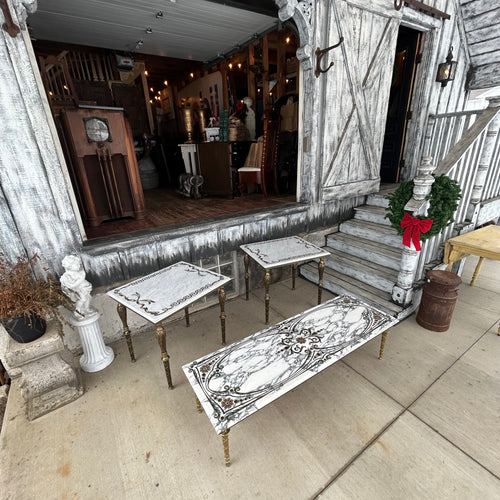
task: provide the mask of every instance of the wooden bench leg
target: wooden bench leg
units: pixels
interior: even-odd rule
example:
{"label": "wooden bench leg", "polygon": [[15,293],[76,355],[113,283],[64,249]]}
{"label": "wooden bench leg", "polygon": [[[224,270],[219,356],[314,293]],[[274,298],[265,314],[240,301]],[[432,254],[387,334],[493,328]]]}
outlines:
{"label": "wooden bench leg", "polygon": [[226,467],[229,467],[230,465],[229,443],[229,437],[228,439],[229,429],[222,433],[222,439],[224,452],[225,462]]}
{"label": "wooden bench leg", "polygon": [[473,274],[472,281],[471,279],[470,286],[474,286],[477,278],[479,274],[484,258],[485,257],[480,257],[477,265]]}
{"label": "wooden bench leg", "polygon": [[221,286],[219,289],[218,295],[221,313],[220,314],[221,327],[222,337],[222,344],[225,345],[226,343],[225,332],[226,334],[225,326],[226,316],[225,312],[225,308],[226,294],[224,286]]}
{"label": "wooden bench leg", "polygon": [[383,354],[386,340],[387,335],[389,331],[390,330],[387,330],[382,333],[382,335],[380,349],[379,355],[379,359],[382,359]]}
{"label": "wooden bench leg", "polygon": [[134,352],[129,328],[127,322],[127,312],[126,308],[122,303],[118,303],[117,307],[117,311],[120,318],[122,322],[124,335],[126,339],[127,344],[131,360],[131,362],[135,362],[136,360]]}

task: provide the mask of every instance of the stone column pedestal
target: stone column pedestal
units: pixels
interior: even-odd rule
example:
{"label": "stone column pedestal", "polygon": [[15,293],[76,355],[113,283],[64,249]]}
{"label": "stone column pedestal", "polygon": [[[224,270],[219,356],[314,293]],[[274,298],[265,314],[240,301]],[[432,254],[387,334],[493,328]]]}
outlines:
{"label": "stone column pedestal", "polygon": [[32,420],[63,406],[79,398],[83,393],[80,370],[73,365],[73,356],[66,348],[54,323],[50,322],[47,326],[47,332],[40,338],[27,344],[19,343],[9,338],[5,357],[11,379],[21,377],[20,385],[21,393],[26,403],[28,420]]}
{"label": "stone column pedestal", "polygon": [[99,323],[100,314],[96,312],[95,314],[81,319],[71,318],[71,322],[78,332],[81,340],[83,350],[83,354],[80,359],[80,367],[86,372],[97,372],[107,367],[114,359],[114,353],[112,348],[105,346]]}

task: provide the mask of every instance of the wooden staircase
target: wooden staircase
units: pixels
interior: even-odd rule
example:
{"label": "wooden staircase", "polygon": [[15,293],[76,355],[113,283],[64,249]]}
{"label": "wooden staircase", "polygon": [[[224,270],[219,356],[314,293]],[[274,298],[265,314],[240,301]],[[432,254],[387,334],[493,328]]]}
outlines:
{"label": "wooden staircase", "polygon": [[[401,238],[385,216],[385,211],[388,201],[385,197],[386,191],[368,196],[366,205],[356,207],[354,218],[340,224],[339,231],[326,236],[326,249],[332,254],[325,258],[325,269],[323,283],[324,288],[335,294],[347,293],[358,297],[386,312],[401,319],[413,312],[414,308],[404,308],[391,301],[392,289],[397,280],[403,247]],[[314,283],[318,282],[317,264],[312,262],[300,266],[300,275]]]}

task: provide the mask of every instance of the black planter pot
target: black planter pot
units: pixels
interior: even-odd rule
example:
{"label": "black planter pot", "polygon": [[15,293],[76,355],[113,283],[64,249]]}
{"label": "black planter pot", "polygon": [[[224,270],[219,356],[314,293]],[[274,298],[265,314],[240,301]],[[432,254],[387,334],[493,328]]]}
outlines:
{"label": "black planter pot", "polygon": [[46,321],[38,315],[33,314],[29,315],[25,315],[10,319],[2,319],[1,321],[7,332],[14,340],[20,343],[26,343],[31,342],[43,336],[46,330]]}

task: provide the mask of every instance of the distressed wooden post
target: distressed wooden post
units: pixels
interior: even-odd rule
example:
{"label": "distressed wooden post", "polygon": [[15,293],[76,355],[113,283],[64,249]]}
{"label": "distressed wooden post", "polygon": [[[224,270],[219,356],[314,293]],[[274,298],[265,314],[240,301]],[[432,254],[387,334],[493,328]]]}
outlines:
{"label": "distressed wooden post", "polygon": [[[471,195],[470,203],[467,209],[467,219],[472,221],[475,227],[479,213],[481,199],[486,179],[495,150],[500,129],[500,113],[497,113],[495,117],[488,126],[484,143]],[[489,108],[496,108],[500,111],[500,97],[489,98]]]}
{"label": "distressed wooden post", "polygon": [[[404,246],[397,282],[393,288],[392,293],[392,300],[396,303],[404,307],[411,303],[413,295],[413,284],[415,277],[419,259],[419,253],[414,247],[412,241],[410,247]],[[422,164],[417,170],[417,174],[414,180],[414,187],[413,196],[405,206],[405,210],[411,212],[413,216],[422,215],[426,215],[428,209],[429,203],[425,198],[430,194],[434,180],[432,173],[436,167],[431,164],[432,158],[428,156],[422,158]]]}

